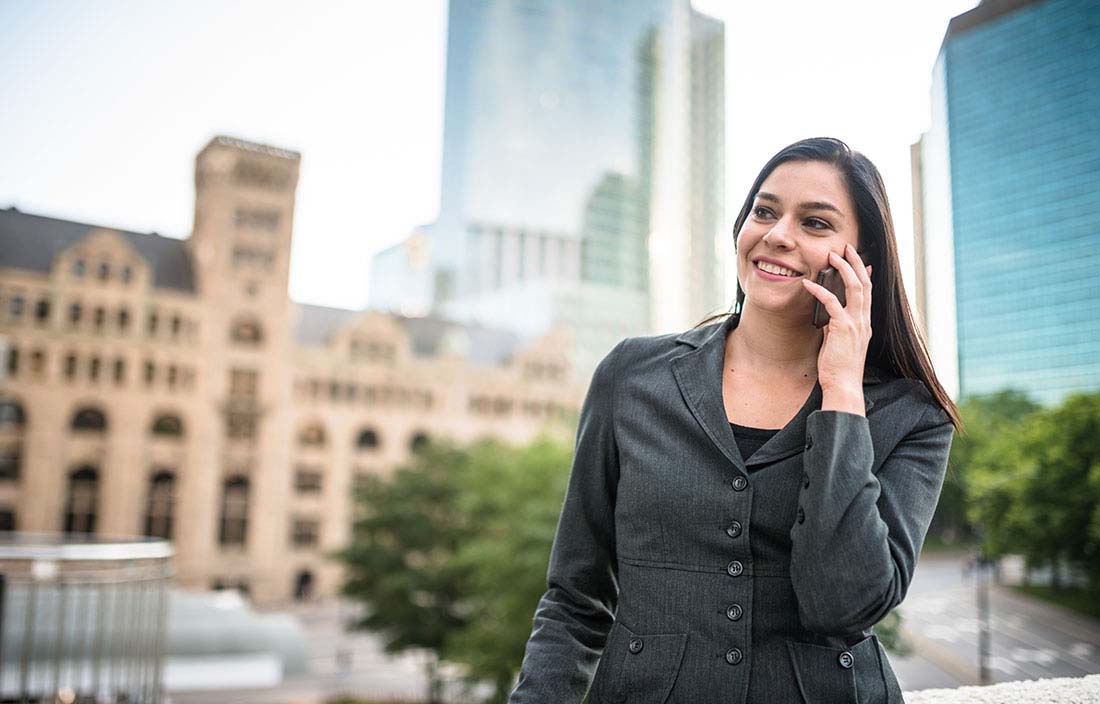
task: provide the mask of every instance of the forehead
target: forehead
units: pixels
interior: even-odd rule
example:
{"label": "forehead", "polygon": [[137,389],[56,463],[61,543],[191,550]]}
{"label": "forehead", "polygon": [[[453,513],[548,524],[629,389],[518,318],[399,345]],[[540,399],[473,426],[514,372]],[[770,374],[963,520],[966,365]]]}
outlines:
{"label": "forehead", "polygon": [[831,203],[848,216],[854,215],[854,207],[841,174],[837,168],[830,164],[813,161],[796,161],[781,164],[772,171],[761,185],[760,190],[777,196],[784,206],[794,206],[800,203],[820,201]]}

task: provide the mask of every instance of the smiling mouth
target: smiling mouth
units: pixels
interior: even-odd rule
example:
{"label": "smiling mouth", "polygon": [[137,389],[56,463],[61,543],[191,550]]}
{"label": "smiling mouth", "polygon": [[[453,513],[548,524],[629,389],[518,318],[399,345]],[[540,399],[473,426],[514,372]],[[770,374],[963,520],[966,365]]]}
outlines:
{"label": "smiling mouth", "polygon": [[801,273],[791,269],[783,267],[764,261],[753,261],[754,268],[761,272],[771,276],[787,278],[797,278],[801,276]]}

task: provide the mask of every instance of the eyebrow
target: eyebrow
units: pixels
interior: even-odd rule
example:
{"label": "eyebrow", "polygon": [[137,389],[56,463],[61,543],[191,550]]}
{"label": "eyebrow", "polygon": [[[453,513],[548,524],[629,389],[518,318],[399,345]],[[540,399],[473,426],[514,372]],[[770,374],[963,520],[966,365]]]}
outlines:
{"label": "eyebrow", "polygon": [[[843,217],[843,214],[840,209],[830,203],[823,201],[810,201],[799,204],[799,208],[805,210],[825,210],[834,212]],[[767,192],[759,191],[756,196],[757,198],[781,204],[781,199],[777,196]]]}

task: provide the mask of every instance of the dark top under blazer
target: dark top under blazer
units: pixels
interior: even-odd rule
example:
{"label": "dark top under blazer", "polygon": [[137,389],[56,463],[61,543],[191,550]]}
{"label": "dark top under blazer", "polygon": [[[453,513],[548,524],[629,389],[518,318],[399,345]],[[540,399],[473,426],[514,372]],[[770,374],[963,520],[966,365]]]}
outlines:
{"label": "dark top under blazer", "polygon": [[904,599],[942,485],[953,428],[922,382],[893,378],[869,367],[864,376],[866,416],[820,409],[822,392],[817,384],[797,415],[744,464],[726,417],[721,391],[726,334],[738,323],[733,316],[722,323],[674,335],[623,340],[598,366],[582,409],[573,466],[549,564],[548,587],[537,608],[519,679],[509,701],[518,704],[580,702],[587,691],[590,702],[675,703],[902,702],[901,691],[885,654],[870,628]]}

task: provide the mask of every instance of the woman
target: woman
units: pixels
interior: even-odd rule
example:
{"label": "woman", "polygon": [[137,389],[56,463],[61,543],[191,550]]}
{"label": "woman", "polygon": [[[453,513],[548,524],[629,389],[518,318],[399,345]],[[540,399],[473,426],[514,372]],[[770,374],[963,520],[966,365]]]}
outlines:
{"label": "woman", "polygon": [[[735,223],[739,290],[735,311],[721,322],[674,335],[623,340],[597,368],[582,412],[574,464],[550,560],[547,583],[511,702],[580,702],[587,691],[589,702],[674,703],[902,702],[900,689],[872,627],[904,599],[942,484],[957,411],[938,383],[909,311],[901,282],[891,217],[881,177],[869,160],[834,139],[810,139],[785,147],[763,167]],[[843,277],[846,305],[813,281],[828,266]],[[811,323],[816,300],[831,316],[824,329]]]}

